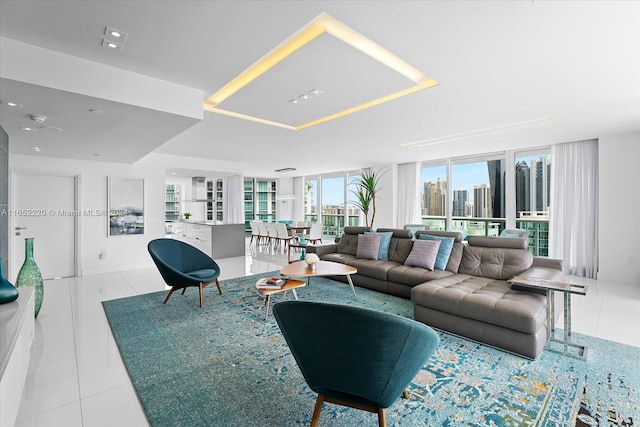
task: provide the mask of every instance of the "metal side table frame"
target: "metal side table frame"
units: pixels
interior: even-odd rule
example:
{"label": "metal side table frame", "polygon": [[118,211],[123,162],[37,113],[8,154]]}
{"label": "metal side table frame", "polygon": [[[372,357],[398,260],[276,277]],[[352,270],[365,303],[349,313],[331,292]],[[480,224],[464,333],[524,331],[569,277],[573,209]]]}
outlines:
{"label": "metal side table frame", "polygon": [[[555,282],[542,279],[520,277],[517,276],[509,280],[510,283],[526,287],[541,289],[545,290],[549,307],[547,314],[548,340],[545,346],[547,350],[582,360],[586,360],[587,354],[587,347],[572,341],[571,305],[571,295],[573,294],[586,296],[589,286],[563,282]],[[564,327],[561,339],[556,338],[555,317],[555,304],[554,295],[555,291],[563,293],[563,315]],[[570,350],[575,348],[575,352]]]}

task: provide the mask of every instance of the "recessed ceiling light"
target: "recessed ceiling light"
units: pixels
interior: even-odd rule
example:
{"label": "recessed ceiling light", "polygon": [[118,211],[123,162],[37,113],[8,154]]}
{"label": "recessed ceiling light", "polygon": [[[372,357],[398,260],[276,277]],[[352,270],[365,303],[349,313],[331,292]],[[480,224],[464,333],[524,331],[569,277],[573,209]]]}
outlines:
{"label": "recessed ceiling light", "polygon": [[35,132],[36,130],[35,128],[27,127],[20,127],[20,129],[26,131]]}
{"label": "recessed ceiling light", "polygon": [[110,40],[106,38],[102,40],[102,46],[108,49],[122,51],[124,46],[120,43]]}
{"label": "recessed ceiling light", "polygon": [[35,146],[33,146],[32,149],[33,151],[40,152],[41,150],[39,147]]}
{"label": "recessed ceiling light", "polygon": [[310,96],[306,94],[302,94],[304,95],[301,95],[298,97],[299,99],[306,100],[310,99]]}
{"label": "recessed ceiling light", "polygon": [[99,157],[102,155],[99,153],[98,153],[91,154],[95,157]]}
{"label": "recessed ceiling light", "polygon": [[104,35],[116,38],[121,41],[125,41],[126,40],[128,35],[127,33],[109,26],[107,26],[104,31]]}
{"label": "recessed ceiling light", "polygon": [[297,99],[292,99],[287,102],[294,104],[299,104],[301,101]]}
{"label": "recessed ceiling light", "polygon": [[320,89],[314,89],[310,91],[309,90],[308,94],[314,96],[320,95],[320,94],[324,93],[324,91]]}
{"label": "recessed ceiling light", "polygon": [[90,109],[88,110],[90,113],[97,114],[102,114],[103,112],[102,110],[96,109]]}
{"label": "recessed ceiling light", "polygon": [[0,101],[1,103],[10,107],[17,108],[22,108],[23,106],[23,105],[13,101]]}

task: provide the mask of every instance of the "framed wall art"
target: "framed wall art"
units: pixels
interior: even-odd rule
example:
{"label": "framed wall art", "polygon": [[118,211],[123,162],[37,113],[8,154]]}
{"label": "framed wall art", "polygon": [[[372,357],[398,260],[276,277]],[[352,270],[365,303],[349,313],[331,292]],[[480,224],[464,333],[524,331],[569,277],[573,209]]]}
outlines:
{"label": "framed wall art", "polygon": [[118,236],[127,235],[144,234],[144,179],[118,178],[110,178],[108,180],[108,216],[109,220],[108,231],[108,236]]}

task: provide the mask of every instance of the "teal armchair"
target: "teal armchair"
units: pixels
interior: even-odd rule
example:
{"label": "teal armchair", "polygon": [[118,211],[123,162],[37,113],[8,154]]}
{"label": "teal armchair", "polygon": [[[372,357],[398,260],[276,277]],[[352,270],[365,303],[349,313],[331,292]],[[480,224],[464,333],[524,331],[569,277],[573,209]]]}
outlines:
{"label": "teal armchair", "polygon": [[407,398],[406,387],[427,361],[439,344],[439,338],[436,332],[424,324],[399,316],[356,307],[303,301],[289,301],[276,304],[272,312],[309,387],[318,394],[312,418],[311,427],[317,427],[324,401],[377,413],[380,427],[386,426],[386,410],[402,395]]}
{"label": "teal armchair", "polygon": [[165,304],[176,290],[182,289],[184,294],[187,287],[199,287],[200,307],[203,307],[203,288],[215,281],[220,295],[222,293],[219,281],[220,269],[217,263],[210,257],[198,249],[181,241],[168,238],[161,238],[150,241],[148,245],[148,250],[166,284],[172,287],[163,303]]}

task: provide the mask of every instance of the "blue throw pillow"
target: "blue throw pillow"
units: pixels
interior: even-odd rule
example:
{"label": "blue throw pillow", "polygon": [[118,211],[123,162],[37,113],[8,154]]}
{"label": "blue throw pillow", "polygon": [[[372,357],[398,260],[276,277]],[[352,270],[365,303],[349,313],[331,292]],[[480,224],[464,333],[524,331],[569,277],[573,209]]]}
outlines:
{"label": "blue throw pillow", "polygon": [[365,232],[364,234],[371,235],[369,234],[380,235],[380,243],[378,255],[378,260],[388,260],[388,253],[391,240],[393,232]]}
{"label": "blue throw pillow", "polygon": [[508,232],[503,230],[500,235],[499,237],[508,238],[517,238],[521,237],[519,234],[511,233]]}
{"label": "blue throw pillow", "polygon": [[450,237],[436,236],[425,234],[421,234],[418,239],[427,240],[440,241],[440,245],[436,259],[435,263],[434,268],[438,270],[445,270],[454,245],[455,239],[454,237]]}

